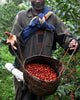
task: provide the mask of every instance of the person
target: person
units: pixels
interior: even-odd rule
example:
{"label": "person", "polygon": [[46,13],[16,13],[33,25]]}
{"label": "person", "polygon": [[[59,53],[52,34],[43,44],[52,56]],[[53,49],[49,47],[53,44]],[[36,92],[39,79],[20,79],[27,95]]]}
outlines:
{"label": "person", "polygon": [[[23,10],[17,13],[14,24],[12,30],[10,34],[6,33],[4,34],[8,35],[7,42],[8,43],[10,44],[9,47],[11,53],[13,54],[11,47],[11,45],[18,55],[18,48],[16,44],[17,43],[19,44],[23,58],[23,60],[31,56],[38,55],[42,55],[51,56],[53,48],[54,49],[56,49],[56,41],[64,50],[68,50],[66,49],[69,48],[69,53],[71,54],[75,48],[79,48],[79,44],[77,40],[74,37],[71,32],[57,16],[44,6],[45,2],[45,0],[30,0],[32,7],[27,10]],[[36,95],[29,91],[28,87],[26,86],[24,82],[18,82],[16,78],[14,78],[15,92],[16,93],[15,100],[45,100],[45,97],[40,97]],[[16,58],[15,60],[15,67],[22,71],[22,68],[18,60]]]}

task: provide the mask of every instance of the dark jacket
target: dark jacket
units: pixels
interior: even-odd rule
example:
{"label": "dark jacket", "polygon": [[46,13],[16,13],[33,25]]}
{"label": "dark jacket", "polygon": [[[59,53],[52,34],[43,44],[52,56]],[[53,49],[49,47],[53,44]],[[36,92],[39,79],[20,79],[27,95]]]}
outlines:
{"label": "dark jacket", "polygon": [[[33,17],[33,15],[31,9],[31,8],[27,11],[28,10],[23,10],[18,13],[15,19],[14,26],[13,24],[12,34],[16,35],[18,39],[19,43],[20,46],[22,50],[22,54],[24,59],[31,56],[36,55],[42,55],[51,56],[52,50],[54,46],[55,42],[58,42],[63,49],[66,49],[67,48],[69,43],[72,39],[73,38],[72,34],[64,24],[54,13],[48,18],[47,22],[52,25],[55,26],[56,29],[55,32],[46,31],[45,29],[44,34],[44,36],[41,50],[39,52],[38,43],[38,34],[35,34],[38,32],[35,32],[32,36],[27,42],[28,43],[24,44],[23,41],[21,37],[21,32],[22,34],[23,29],[27,27]],[[15,63],[17,68],[20,68],[19,61],[18,63],[17,59]]]}
{"label": "dark jacket", "polygon": [[[56,29],[55,32],[46,31],[45,29],[44,34],[42,45],[42,47],[40,51],[39,52],[38,43],[38,35],[36,31],[32,36],[27,42],[25,45],[22,39],[21,34],[23,31],[23,29],[27,27],[33,17],[34,17],[30,8],[27,12],[27,10],[23,10],[18,13],[15,19],[14,26],[13,24],[12,34],[16,35],[18,40],[18,42],[22,52],[23,57],[24,61],[26,57],[27,58],[34,55],[42,55],[51,56],[52,52],[52,51],[54,48],[55,42],[58,42],[63,49],[66,49],[67,48],[69,43],[72,39],[73,38],[72,34],[63,23],[54,13],[48,18],[47,22],[52,25],[55,26]],[[33,96],[32,99],[30,99],[30,98],[31,96],[28,95],[33,94],[31,93],[27,93],[29,92],[27,87],[26,86],[23,90],[23,88],[25,85],[19,82],[15,79],[15,86],[16,96],[15,100],[40,100],[44,100],[42,97],[42,99],[39,97],[38,99],[34,99]],[[15,59],[15,67],[16,67],[21,70],[22,70],[22,69],[21,65],[17,59]],[[29,96],[29,98],[29,99],[27,99],[28,97]],[[10,51],[12,51],[11,48]]]}

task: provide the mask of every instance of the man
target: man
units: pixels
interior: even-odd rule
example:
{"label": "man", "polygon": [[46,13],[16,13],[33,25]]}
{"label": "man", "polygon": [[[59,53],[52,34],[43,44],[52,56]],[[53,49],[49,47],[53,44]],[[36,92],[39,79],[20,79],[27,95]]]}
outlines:
{"label": "man", "polygon": [[[44,8],[45,0],[30,0],[32,5],[32,9],[31,7],[28,11],[24,10],[19,12],[16,17],[15,20],[13,28],[11,34],[9,34],[5,33],[8,35],[7,43],[10,43],[10,51],[12,52],[11,46],[13,47],[16,52],[17,52],[18,47],[14,44],[18,43],[20,46],[22,52],[23,58],[23,59],[27,58],[31,56],[38,55],[42,55],[51,56],[52,50],[55,49],[55,42],[58,42],[62,48],[66,50],[69,46],[69,53],[71,54],[74,49],[77,48],[78,48],[79,45],[77,41],[72,35],[72,34],[66,27],[63,23],[54,13],[48,16],[50,17],[46,18],[46,16],[45,18],[46,14],[50,11],[46,8]],[[27,87],[23,82],[18,82],[15,77],[14,82],[15,86],[15,90],[16,94],[15,100],[45,100],[45,97],[41,97],[34,95],[36,94],[31,93]],[[15,63],[15,67],[22,71],[22,68],[20,64],[16,58]],[[28,30],[30,34],[27,37],[26,34],[28,34]],[[38,16],[38,17],[34,19],[36,20],[32,19],[36,16]],[[45,16],[43,16],[44,14]],[[45,20],[42,20],[43,19]]]}

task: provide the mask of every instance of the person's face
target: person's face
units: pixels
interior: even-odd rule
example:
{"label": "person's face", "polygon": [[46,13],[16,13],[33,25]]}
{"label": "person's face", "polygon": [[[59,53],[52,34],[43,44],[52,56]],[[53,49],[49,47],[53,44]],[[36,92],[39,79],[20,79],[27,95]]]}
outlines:
{"label": "person's face", "polygon": [[30,0],[32,5],[33,9],[37,11],[41,11],[43,9],[45,2],[45,0]]}

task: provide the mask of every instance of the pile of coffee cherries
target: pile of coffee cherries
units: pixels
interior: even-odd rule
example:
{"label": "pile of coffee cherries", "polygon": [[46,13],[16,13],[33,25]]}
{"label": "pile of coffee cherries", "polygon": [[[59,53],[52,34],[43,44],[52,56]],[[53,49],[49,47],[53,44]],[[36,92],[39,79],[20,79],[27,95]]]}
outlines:
{"label": "pile of coffee cherries", "polygon": [[25,67],[25,70],[27,70],[29,74],[34,76],[41,80],[46,81],[54,81],[57,77],[57,75],[54,69],[49,66],[45,64],[33,63],[35,64],[30,64]]}

